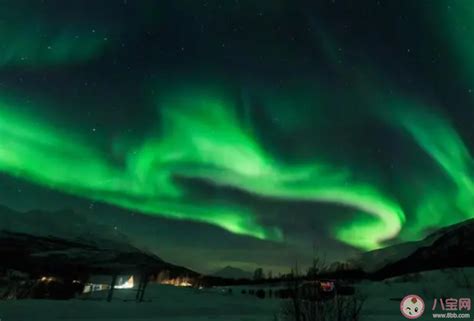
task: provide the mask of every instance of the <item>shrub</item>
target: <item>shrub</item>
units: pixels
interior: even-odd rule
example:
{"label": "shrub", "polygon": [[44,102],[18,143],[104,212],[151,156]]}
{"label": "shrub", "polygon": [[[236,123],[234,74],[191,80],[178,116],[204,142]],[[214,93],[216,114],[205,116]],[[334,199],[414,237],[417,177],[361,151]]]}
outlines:
{"label": "shrub", "polygon": [[293,298],[284,302],[282,306],[281,316],[283,321],[356,321],[360,320],[360,313],[365,301],[365,298],[359,295],[355,295],[351,296],[336,296],[334,299],[321,301],[316,301],[305,300],[297,298]]}

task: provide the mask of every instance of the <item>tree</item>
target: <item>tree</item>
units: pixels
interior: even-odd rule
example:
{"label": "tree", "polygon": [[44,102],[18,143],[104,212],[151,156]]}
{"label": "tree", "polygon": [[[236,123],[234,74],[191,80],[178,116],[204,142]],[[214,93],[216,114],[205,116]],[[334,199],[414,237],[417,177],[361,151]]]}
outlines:
{"label": "tree", "polygon": [[260,280],[264,279],[264,273],[262,268],[257,268],[254,273],[253,279],[257,281]]}
{"label": "tree", "polygon": [[273,276],[272,271],[269,271],[267,274],[267,279],[269,280],[273,279]]}
{"label": "tree", "polygon": [[321,273],[327,270],[327,266],[325,262],[325,259],[315,255],[313,255],[313,259],[312,266],[307,270],[307,274],[306,276],[310,279],[317,279],[320,273]]}
{"label": "tree", "polygon": [[316,279],[320,271],[319,259],[315,258],[314,257],[312,266],[307,270],[307,277],[311,279]]}

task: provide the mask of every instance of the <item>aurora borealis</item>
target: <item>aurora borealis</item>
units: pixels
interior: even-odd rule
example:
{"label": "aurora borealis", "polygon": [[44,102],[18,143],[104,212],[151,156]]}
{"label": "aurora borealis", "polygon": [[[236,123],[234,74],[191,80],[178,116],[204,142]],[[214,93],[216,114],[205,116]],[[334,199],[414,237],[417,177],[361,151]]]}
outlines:
{"label": "aurora borealis", "polygon": [[[0,204],[24,210],[71,208],[122,232],[173,260],[210,270],[221,261],[246,267],[256,264],[277,269],[289,262],[278,260],[281,250],[292,256],[309,257],[306,249],[316,242],[335,259],[362,250],[371,250],[401,241],[418,240],[434,229],[474,217],[473,102],[471,42],[465,41],[473,24],[469,1],[430,6],[403,0],[397,6],[374,1],[358,6],[345,1],[331,1],[315,4],[304,1],[240,1],[224,3],[217,1],[165,1],[159,4],[147,1],[75,2],[70,8],[59,1],[42,1],[30,7],[26,1],[12,2],[10,14],[2,17],[0,64],[0,178]],[[206,257],[206,263],[199,262],[197,256]],[[187,262],[177,252],[190,256]]]}

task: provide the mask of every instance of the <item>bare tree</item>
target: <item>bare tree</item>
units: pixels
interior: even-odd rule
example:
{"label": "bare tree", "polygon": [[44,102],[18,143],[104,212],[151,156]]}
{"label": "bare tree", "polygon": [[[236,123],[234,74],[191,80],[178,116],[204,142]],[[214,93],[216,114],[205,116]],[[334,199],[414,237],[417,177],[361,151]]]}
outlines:
{"label": "bare tree", "polygon": [[291,302],[289,301],[284,302],[282,308],[281,315],[284,321],[356,321],[360,320],[360,314],[366,298],[360,295],[346,296],[336,296],[336,297],[330,300],[308,300],[301,297],[292,298]]}
{"label": "bare tree", "polygon": [[283,302],[281,312],[282,320],[287,321],[358,321],[360,318],[360,314],[366,298],[359,294],[348,296],[338,295],[336,291],[333,297],[327,297],[322,294],[320,284],[319,275],[327,269],[327,265],[325,264],[325,260],[315,255],[312,266],[307,270],[306,277],[307,281],[303,281],[298,272],[298,265],[293,269],[289,280],[288,287],[290,294],[290,298]]}
{"label": "bare tree", "polygon": [[257,281],[264,279],[264,272],[262,268],[257,268],[254,272],[254,274],[253,279]]}

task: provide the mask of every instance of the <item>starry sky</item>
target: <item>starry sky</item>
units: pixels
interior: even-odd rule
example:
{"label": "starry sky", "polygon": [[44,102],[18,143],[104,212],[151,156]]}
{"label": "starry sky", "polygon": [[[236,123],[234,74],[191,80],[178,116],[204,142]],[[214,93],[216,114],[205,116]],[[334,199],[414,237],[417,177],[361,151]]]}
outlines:
{"label": "starry sky", "polygon": [[80,218],[118,232],[169,261],[206,272],[228,265],[249,269],[259,266],[282,272],[297,261],[309,265],[314,247],[330,260],[341,260],[362,251],[371,250],[401,242],[421,239],[433,230],[474,217],[473,109],[474,95],[474,5],[469,1],[347,1],[271,0],[193,1],[109,0],[104,1],[0,0],[0,142],[0,203],[18,211],[71,209],[79,214],[70,216],[62,210],[49,224],[67,233]]}

